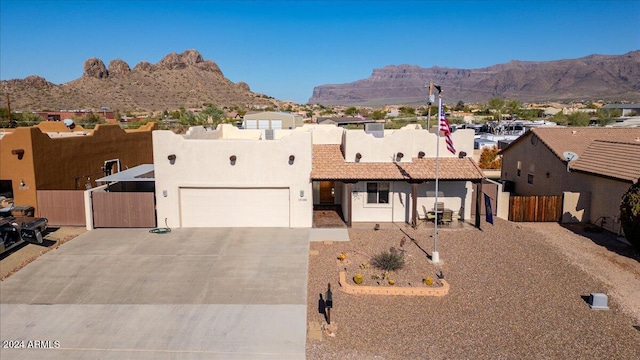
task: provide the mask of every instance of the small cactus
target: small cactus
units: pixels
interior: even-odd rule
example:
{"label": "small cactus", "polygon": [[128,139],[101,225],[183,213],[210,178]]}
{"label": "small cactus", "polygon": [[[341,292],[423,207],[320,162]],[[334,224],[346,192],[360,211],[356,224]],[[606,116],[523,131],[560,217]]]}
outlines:
{"label": "small cactus", "polygon": [[358,284],[358,285],[363,283],[363,275],[361,274],[356,274],[353,278],[354,283]]}
{"label": "small cactus", "polygon": [[341,252],[337,257],[338,260],[343,261],[346,259],[346,254],[345,252]]}
{"label": "small cactus", "polygon": [[433,280],[431,276],[427,276],[424,280],[425,285],[430,286],[434,285],[433,284]]}

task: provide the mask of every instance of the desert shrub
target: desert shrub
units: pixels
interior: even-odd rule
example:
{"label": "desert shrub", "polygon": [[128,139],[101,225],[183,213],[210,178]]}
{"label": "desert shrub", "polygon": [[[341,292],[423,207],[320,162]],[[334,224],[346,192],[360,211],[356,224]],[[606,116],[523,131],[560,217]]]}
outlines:
{"label": "desert shrub", "polygon": [[388,252],[386,251],[376,255],[370,260],[371,264],[377,268],[387,271],[392,271],[400,269],[404,266],[405,262],[404,257],[402,252],[398,252],[395,248],[391,248]]}
{"label": "desert shrub", "polygon": [[489,148],[487,147],[483,148],[478,164],[480,168],[485,169],[501,169],[501,163],[502,159],[498,154],[499,150],[497,146]]}
{"label": "desert shrub", "polygon": [[353,278],[354,283],[358,284],[362,284],[363,280],[363,275],[361,274],[355,274]]}
{"label": "desert shrub", "polygon": [[625,194],[623,194],[620,206],[620,218],[623,230],[624,230],[625,236],[634,248],[640,250],[640,178],[638,181],[629,188]]}
{"label": "desert shrub", "polygon": [[433,278],[431,276],[427,276],[424,280],[425,285],[430,286],[434,285],[433,284]]}

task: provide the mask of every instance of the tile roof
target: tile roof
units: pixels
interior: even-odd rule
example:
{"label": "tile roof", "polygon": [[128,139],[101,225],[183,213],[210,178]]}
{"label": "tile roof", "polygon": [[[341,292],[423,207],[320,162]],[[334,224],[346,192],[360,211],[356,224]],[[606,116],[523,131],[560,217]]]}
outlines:
{"label": "tile roof", "polygon": [[609,141],[601,141],[597,140],[592,142],[578,159],[570,163],[571,170],[594,174],[616,179],[625,180],[634,183],[640,178],[640,141],[633,143],[624,143]]}
{"label": "tile roof", "polygon": [[[354,163],[345,161],[339,145],[313,145],[313,161],[311,179],[316,180],[431,180],[435,179],[436,158],[413,158],[412,162],[392,163]],[[446,180],[479,180],[484,178],[482,171],[471,158],[440,157],[439,170],[439,179]]]}
{"label": "tile roof", "polygon": [[550,149],[559,159],[564,160],[563,152],[568,151],[574,152],[580,156],[594,140],[614,141],[619,142],[633,143],[640,140],[640,128],[576,127],[541,127],[533,129],[510,144],[508,147],[501,151],[502,154],[510,149],[515,144],[535,136]]}

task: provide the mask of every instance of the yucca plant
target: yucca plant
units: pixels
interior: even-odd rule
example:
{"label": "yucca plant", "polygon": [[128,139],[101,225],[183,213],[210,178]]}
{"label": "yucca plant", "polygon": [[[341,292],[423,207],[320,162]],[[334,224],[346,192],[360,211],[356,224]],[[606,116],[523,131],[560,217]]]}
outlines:
{"label": "yucca plant", "polygon": [[402,252],[398,252],[395,248],[391,248],[388,252],[386,251],[376,255],[371,259],[370,263],[377,268],[387,271],[393,271],[401,269],[405,265],[405,260]]}

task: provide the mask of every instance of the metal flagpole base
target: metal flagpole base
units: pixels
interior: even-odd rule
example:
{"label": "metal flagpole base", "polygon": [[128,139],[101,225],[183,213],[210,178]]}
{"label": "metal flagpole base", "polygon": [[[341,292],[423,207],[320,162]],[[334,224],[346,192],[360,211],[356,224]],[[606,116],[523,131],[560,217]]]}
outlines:
{"label": "metal flagpole base", "polygon": [[438,251],[434,251],[433,250],[431,259],[433,263],[439,263],[439,253]]}

